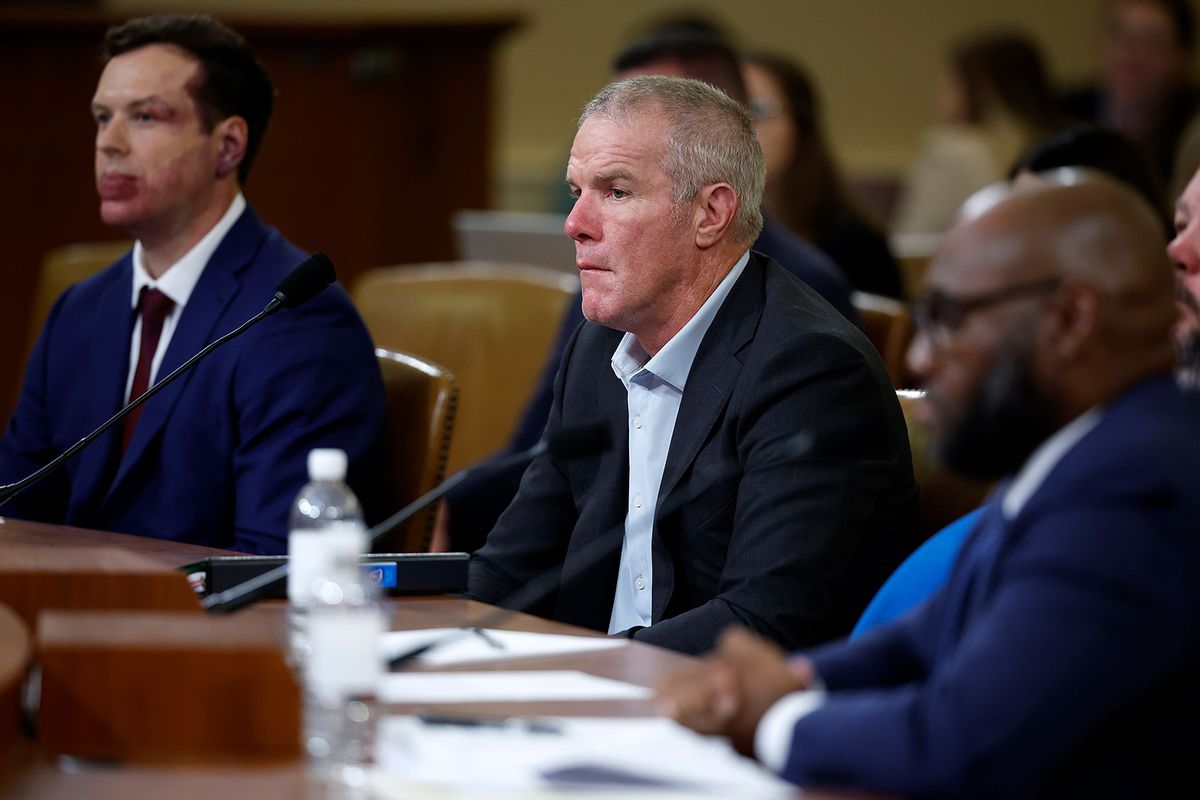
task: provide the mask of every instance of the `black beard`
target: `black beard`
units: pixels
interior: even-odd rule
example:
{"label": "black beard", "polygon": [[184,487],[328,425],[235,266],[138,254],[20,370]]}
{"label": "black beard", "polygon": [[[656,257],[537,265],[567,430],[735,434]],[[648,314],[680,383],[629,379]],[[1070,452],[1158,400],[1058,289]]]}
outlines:
{"label": "black beard", "polygon": [[938,457],[948,468],[974,479],[993,480],[1016,472],[1036,449],[1058,429],[1052,404],[1039,387],[1032,373],[1030,347],[1018,347],[999,354],[989,375],[980,383],[968,401],[956,427],[948,432],[938,448]]}
{"label": "black beard", "polygon": [[[1189,330],[1175,342],[1179,375],[1186,382],[1194,384],[1200,384],[1200,326]],[[1196,316],[1200,318],[1200,302],[1181,285],[1177,294],[1178,300],[1190,309]]]}
{"label": "black beard", "polygon": [[1200,329],[1190,331],[1181,339],[1176,341],[1177,367],[1176,373],[1181,384],[1188,388],[1200,388]]}

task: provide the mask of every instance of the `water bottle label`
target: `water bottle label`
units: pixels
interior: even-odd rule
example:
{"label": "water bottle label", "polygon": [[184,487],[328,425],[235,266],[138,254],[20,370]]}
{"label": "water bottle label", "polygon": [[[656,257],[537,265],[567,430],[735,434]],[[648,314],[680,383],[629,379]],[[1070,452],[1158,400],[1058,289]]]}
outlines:
{"label": "water bottle label", "polygon": [[383,659],[379,644],[385,628],[384,614],[376,605],[362,607],[347,606],[338,608],[320,609],[311,615],[309,633],[312,653],[309,665],[309,680],[312,687],[318,694],[343,697],[359,695],[366,696],[374,694],[383,673]]}
{"label": "water bottle label", "polygon": [[361,523],[353,521],[332,523],[322,529],[294,531],[289,535],[288,588],[289,601],[295,605],[306,606],[311,604],[312,594],[316,581],[329,576],[334,565],[340,561],[355,560],[367,548],[367,534]]}

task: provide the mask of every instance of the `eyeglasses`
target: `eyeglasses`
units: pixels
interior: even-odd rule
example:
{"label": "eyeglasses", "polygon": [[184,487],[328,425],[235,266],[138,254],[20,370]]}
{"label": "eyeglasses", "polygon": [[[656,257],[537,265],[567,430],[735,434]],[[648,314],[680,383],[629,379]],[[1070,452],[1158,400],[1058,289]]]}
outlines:
{"label": "eyeglasses", "polygon": [[944,344],[947,335],[961,328],[971,313],[1020,297],[1055,290],[1061,283],[1061,278],[1054,277],[1028,282],[1015,284],[988,292],[956,297],[939,290],[932,291],[913,305],[912,316],[917,330],[927,336],[937,345]]}

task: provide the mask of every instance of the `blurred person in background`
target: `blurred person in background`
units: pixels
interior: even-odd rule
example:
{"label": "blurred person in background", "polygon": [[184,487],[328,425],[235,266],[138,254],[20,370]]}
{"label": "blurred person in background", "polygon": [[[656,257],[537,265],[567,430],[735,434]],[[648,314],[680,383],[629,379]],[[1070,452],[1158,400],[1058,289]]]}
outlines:
{"label": "blurred person in background", "polygon": [[1162,180],[1178,195],[1196,165],[1172,181],[1173,167],[1180,149],[1200,144],[1200,126],[1184,134],[1200,108],[1200,90],[1190,75],[1195,43],[1195,18],[1189,0],[1112,0],[1106,3],[1106,19],[1100,56],[1101,72],[1099,83],[1070,91],[1063,99],[1063,108],[1073,119],[1109,124],[1129,136],[1145,148]]}
{"label": "blurred person in background", "polygon": [[852,201],[826,140],[820,116],[820,103],[813,82],[797,64],[774,54],[751,54],[743,58],[742,74],[749,96],[749,104],[766,160],[767,178],[763,209],[794,232],[808,239],[832,258],[856,290],[903,299],[903,288],[898,265],[890,253],[885,236]]}
{"label": "blurred person in background", "polygon": [[926,133],[906,181],[892,231],[905,234],[937,234],[947,229],[962,203],[977,190],[1005,176],[1015,158],[1030,143],[1057,130],[1062,120],[1038,47],[1020,33],[989,33],[964,41],[952,51],[935,98],[936,125]]}
{"label": "blurred person in background", "polygon": [[1025,173],[1034,174],[1066,167],[1090,168],[1101,171],[1132,188],[1145,200],[1162,222],[1164,232],[1169,239],[1174,233],[1174,225],[1167,206],[1165,189],[1148,154],[1135,140],[1113,128],[1101,125],[1085,124],[1071,127],[1036,142],[1020,156],[1012,167],[1010,178],[1017,180]]}

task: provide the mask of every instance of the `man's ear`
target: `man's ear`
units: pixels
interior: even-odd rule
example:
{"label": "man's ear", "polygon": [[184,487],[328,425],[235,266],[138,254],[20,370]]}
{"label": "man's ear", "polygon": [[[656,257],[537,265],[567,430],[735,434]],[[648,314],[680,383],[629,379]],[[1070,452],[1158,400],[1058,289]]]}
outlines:
{"label": "man's ear", "polygon": [[1055,366],[1060,367],[1076,362],[1093,348],[1101,337],[1105,299],[1097,288],[1089,284],[1067,279],[1048,305],[1044,320],[1048,325],[1048,341],[1046,350]]}
{"label": "man's ear", "polygon": [[718,183],[703,187],[696,198],[695,209],[697,223],[696,230],[696,245],[703,249],[713,246],[725,238],[740,205],[740,201],[732,187],[724,183]]}
{"label": "man's ear", "polygon": [[231,173],[236,171],[245,156],[248,139],[248,126],[243,117],[234,115],[222,120],[216,124],[213,135],[217,148],[217,160],[216,177],[222,178]]}

